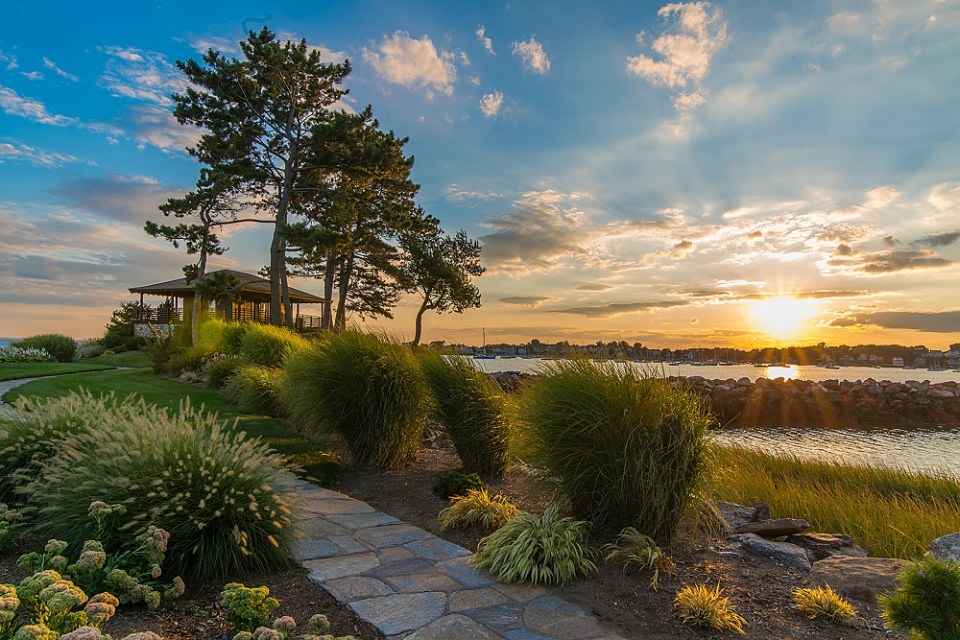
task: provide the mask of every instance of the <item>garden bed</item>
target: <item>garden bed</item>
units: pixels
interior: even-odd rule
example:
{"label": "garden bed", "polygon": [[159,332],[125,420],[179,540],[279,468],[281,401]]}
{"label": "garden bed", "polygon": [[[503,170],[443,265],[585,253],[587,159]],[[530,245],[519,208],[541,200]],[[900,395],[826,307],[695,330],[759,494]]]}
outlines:
{"label": "garden bed", "polygon": [[[842,640],[880,639],[892,637],[883,629],[878,606],[854,602],[865,621],[858,629],[805,619],[792,605],[792,589],[803,584],[803,573],[767,560],[746,555],[739,558],[722,557],[707,548],[709,541],[684,533],[671,551],[678,568],[673,576],[661,576],[659,592],[648,587],[649,575],[624,575],[619,568],[601,566],[598,576],[580,580],[566,587],[551,588],[552,592],[591,611],[605,624],[625,638],[651,640],[675,638],[720,637],[718,633],[693,629],[680,623],[672,614],[672,598],[681,586],[706,582],[710,587],[720,581],[734,608],[747,619],[746,637],[768,640],[776,638]],[[471,550],[475,549],[483,533],[479,531],[440,530],[436,515],[447,503],[433,495],[432,490],[441,474],[460,468],[459,460],[451,450],[421,448],[414,464],[404,471],[379,474],[369,470],[352,467],[344,468],[338,490],[398,518]],[[513,468],[502,481],[489,483],[491,490],[506,495],[522,509],[541,512],[550,501],[522,469]]]}

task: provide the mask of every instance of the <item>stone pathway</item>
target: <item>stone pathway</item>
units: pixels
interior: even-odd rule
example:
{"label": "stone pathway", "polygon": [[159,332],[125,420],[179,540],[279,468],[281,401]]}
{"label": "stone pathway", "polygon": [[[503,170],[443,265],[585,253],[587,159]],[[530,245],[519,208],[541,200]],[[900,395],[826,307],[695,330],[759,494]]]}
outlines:
{"label": "stone pathway", "polygon": [[603,628],[590,613],[551,594],[548,589],[497,583],[489,574],[478,572],[467,562],[472,553],[463,548],[381,512],[360,501],[304,481],[296,481],[300,530],[295,558],[309,571],[309,578],[391,639],[422,640],[615,640],[623,638]]}

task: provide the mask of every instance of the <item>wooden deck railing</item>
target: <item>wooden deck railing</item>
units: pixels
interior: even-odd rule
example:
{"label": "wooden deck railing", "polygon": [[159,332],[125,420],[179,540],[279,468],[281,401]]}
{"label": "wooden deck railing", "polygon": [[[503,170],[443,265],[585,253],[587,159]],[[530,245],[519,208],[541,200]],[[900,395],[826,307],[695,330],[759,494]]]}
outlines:
{"label": "wooden deck railing", "polygon": [[[184,319],[182,309],[146,309],[138,311],[135,320],[135,324],[150,324],[161,325],[181,323]],[[270,315],[268,310],[257,311],[249,308],[242,308],[234,312],[233,322],[255,322],[265,324],[270,324]],[[305,315],[298,315],[295,321],[296,328],[301,331],[319,331],[321,327],[321,318],[317,316]],[[223,313],[217,312],[216,317],[223,318]]]}

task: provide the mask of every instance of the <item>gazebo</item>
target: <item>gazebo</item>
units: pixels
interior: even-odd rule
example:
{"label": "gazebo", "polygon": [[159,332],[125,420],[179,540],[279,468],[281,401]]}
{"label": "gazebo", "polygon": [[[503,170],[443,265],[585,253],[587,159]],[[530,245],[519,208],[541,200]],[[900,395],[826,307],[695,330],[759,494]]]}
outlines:
{"label": "gazebo", "polygon": [[[173,325],[190,319],[195,297],[194,283],[188,283],[185,276],[177,279],[129,289],[131,293],[140,294],[140,308],[135,323],[135,331],[137,336],[150,337],[155,331],[168,335]],[[204,277],[221,278],[234,284],[214,300],[206,301],[207,306],[200,311],[208,317],[211,313],[209,306],[213,302],[213,315],[228,321],[270,322],[270,281],[264,278],[243,272],[225,269],[208,273]],[[290,301],[294,304],[294,325],[301,330],[313,330],[320,328],[320,317],[300,314],[300,305],[322,303],[324,298],[293,288],[289,288]],[[162,296],[166,300],[155,308],[147,308],[144,304],[145,295]]]}

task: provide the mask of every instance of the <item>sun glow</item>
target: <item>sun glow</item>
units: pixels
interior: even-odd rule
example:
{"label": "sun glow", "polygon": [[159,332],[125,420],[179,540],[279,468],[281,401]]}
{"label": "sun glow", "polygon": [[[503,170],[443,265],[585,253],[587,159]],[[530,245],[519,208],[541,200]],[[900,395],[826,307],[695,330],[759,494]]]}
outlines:
{"label": "sun glow", "polygon": [[791,339],[800,337],[805,327],[805,321],[817,315],[817,304],[815,300],[794,298],[785,296],[765,299],[751,304],[750,315],[759,328],[778,339]]}

